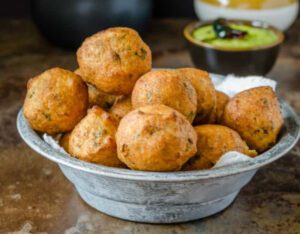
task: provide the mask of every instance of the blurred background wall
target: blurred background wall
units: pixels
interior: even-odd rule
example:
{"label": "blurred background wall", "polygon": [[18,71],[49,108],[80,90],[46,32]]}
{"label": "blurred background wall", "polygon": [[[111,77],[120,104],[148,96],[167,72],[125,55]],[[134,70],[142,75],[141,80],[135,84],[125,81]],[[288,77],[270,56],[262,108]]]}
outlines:
{"label": "blurred background wall", "polygon": [[[105,28],[116,26],[127,26],[135,29],[141,34],[146,32],[151,18],[197,18],[194,9],[194,0],[7,0],[1,2],[0,11],[0,18],[22,18],[33,19],[40,32],[50,41],[57,45],[68,48],[77,48],[85,37]],[[293,22],[298,12],[296,8],[293,15]],[[205,15],[211,16],[212,14],[204,10]],[[275,19],[282,21],[276,14]],[[198,6],[198,13],[203,8]],[[270,22],[274,22],[272,18]]]}
{"label": "blurred background wall", "polygon": [[0,17],[3,18],[29,18],[30,16],[30,0],[8,0],[4,1],[1,1],[0,13]]}
{"label": "blurred background wall", "polygon": [[[196,17],[193,8],[193,0],[154,0],[154,17],[183,17],[194,18]],[[30,0],[1,0],[0,15],[1,18],[30,18]]]}

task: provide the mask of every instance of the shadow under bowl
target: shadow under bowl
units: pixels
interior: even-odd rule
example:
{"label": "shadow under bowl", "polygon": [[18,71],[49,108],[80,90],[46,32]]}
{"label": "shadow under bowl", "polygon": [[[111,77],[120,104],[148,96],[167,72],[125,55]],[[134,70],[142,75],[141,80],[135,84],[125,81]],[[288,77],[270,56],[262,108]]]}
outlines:
{"label": "shadow under bowl", "polygon": [[214,21],[198,22],[194,22],[186,26],[184,30],[184,36],[188,43],[188,48],[193,61],[196,66],[211,73],[222,74],[222,75],[233,74],[238,76],[259,75],[266,75],[273,68],[278,56],[280,47],[284,39],[284,34],[277,29],[265,23],[257,21],[228,20],[233,23],[249,25],[260,28],[271,30],[276,34],[278,39],[275,43],[269,45],[247,49],[231,49],[216,47],[210,44],[202,42],[193,38],[192,34],[194,30],[202,26],[210,25]]}

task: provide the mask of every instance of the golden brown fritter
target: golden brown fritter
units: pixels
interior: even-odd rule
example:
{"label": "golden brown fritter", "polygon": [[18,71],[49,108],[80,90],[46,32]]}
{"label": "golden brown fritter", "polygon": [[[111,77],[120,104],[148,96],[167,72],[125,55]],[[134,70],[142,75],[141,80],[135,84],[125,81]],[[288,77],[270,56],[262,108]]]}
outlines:
{"label": "golden brown fritter", "polygon": [[105,93],[117,95],[126,95],[130,94],[137,79],[151,69],[152,63],[152,57],[150,48],[145,44],[137,32],[133,29],[122,27],[115,27],[99,32],[87,38],[77,52],[77,59],[83,79]]}
{"label": "golden brown fritter", "polygon": [[276,143],[277,137],[283,125],[283,119],[278,101],[275,93],[271,87],[260,87],[254,88],[242,92],[233,97],[226,106],[223,117],[223,124],[237,131],[250,147],[256,150],[260,153],[266,150]]}
{"label": "golden brown fritter", "polygon": [[72,132],[67,132],[69,133],[65,133],[61,138],[59,141],[60,146],[68,153],[69,153],[69,141],[71,133]]}
{"label": "golden brown fritter", "polygon": [[216,104],[216,94],[215,89],[209,74],[205,71],[199,70],[201,69],[191,68],[183,68],[181,69],[177,69],[176,72],[188,79],[191,82],[195,89],[197,94],[197,112],[196,117],[194,121],[194,124],[200,124],[207,119],[210,114],[213,110]]}
{"label": "golden brown fritter", "polygon": [[154,70],[142,76],[137,82],[132,93],[132,102],[133,108],[141,107],[146,105],[161,104],[166,105],[173,108],[181,113],[186,116],[186,117],[191,123],[195,117],[197,108],[197,95],[195,90],[192,84],[187,78],[179,76],[177,72],[170,70]]}
{"label": "golden brown fritter", "polygon": [[220,91],[217,91],[216,94],[217,99],[216,106],[216,121],[217,123],[221,123],[222,121],[223,114],[226,106],[230,99],[230,97],[226,94]]}
{"label": "golden brown fritter", "polygon": [[245,142],[241,138],[238,133],[231,129],[227,127],[219,125],[204,125],[195,127],[197,134],[198,139],[197,142],[197,152],[196,156],[190,159],[184,166],[184,170],[193,170],[208,169],[214,166],[221,157],[223,155],[228,152],[232,151],[236,151],[247,155],[253,157],[257,155],[256,151],[250,150]]}
{"label": "golden brown fritter", "polygon": [[206,118],[201,121],[203,125],[204,124],[215,124],[217,121],[217,106],[216,104],[212,111]]}
{"label": "golden brown fritter", "polygon": [[116,120],[98,106],[94,106],[93,108],[88,110],[87,116],[81,120],[79,124],[75,127],[71,134],[69,142],[69,148],[70,154],[81,160],[113,167],[119,167],[123,166],[117,156],[116,148],[115,135],[117,128],[117,124]]}
{"label": "golden brown fritter", "polygon": [[189,160],[183,167],[182,170],[184,171],[201,170],[210,169],[214,167],[215,163],[214,163],[209,159],[205,157],[200,157],[199,154],[197,154]]}
{"label": "golden brown fritter", "polygon": [[[113,105],[115,101],[118,96],[107,94],[99,90],[94,86],[90,84],[87,84],[88,88],[89,104],[90,107],[92,107],[95,105],[96,105],[104,109],[108,109],[109,108]],[[82,77],[82,75],[79,68],[75,70],[74,73]]]}
{"label": "golden brown fritter", "polygon": [[218,123],[218,124],[222,122],[222,119],[225,107],[229,101],[231,99],[225,93],[218,91],[216,91],[216,105],[208,116],[208,117],[201,121],[204,122],[206,124],[214,124]]}
{"label": "golden brown fritter", "polygon": [[128,113],[133,110],[131,102],[131,97],[129,96],[121,96],[123,97],[119,97],[109,111],[115,118],[119,121]]}
{"label": "golden brown fritter", "polygon": [[182,165],[192,157],[196,152],[196,144],[197,138],[196,133],[192,126],[182,114],[171,108],[164,105],[149,105],[137,109],[129,113],[121,120],[116,136],[118,155],[119,159],[127,165],[131,169],[147,171],[177,171],[181,169]]}
{"label": "golden brown fritter", "polygon": [[117,96],[107,94],[101,91],[100,91],[92,85],[88,84],[89,103],[90,107],[96,105],[104,109],[108,109],[113,105],[117,98]]}
{"label": "golden brown fritter", "polygon": [[67,132],[73,129],[78,122],[85,116],[88,105],[88,92],[85,84],[77,74],[60,68],[52,68],[29,80],[27,86],[27,93],[24,105],[24,115],[34,130],[51,134]]}

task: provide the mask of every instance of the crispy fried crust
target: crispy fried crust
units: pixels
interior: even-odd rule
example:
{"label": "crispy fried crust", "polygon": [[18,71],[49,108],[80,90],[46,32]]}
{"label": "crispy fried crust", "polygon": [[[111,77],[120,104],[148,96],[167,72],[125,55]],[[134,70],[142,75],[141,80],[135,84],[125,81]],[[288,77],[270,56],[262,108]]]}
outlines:
{"label": "crispy fried crust", "polygon": [[119,121],[128,113],[133,110],[131,102],[131,97],[129,96],[121,96],[123,97],[119,97],[109,111],[109,113],[110,113]]}
{"label": "crispy fried crust", "polygon": [[[88,88],[89,104],[90,107],[92,107],[95,105],[96,105],[104,109],[108,109],[113,105],[115,101],[118,96],[114,95],[107,94],[99,90],[94,86],[90,84],[87,84]],[[75,70],[74,73],[82,77],[81,73],[79,68]]]}
{"label": "crispy fried crust", "polygon": [[88,84],[89,105],[91,107],[95,105],[96,105],[104,109],[108,109],[113,105],[117,98],[117,96],[107,94],[99,90],[95,87],[92,85]]}
{"label": "crispy fried crust", "polygon": [[117,95],[126,95],[130,94],[137,79],[151,69],[152,63],[152,57],[150,48],[146,45],[135,30],[128,28],[117,27],[115,28],[110,28],[95,34],[85,40],[77,52],[77,59],[83,79],[105,93]]}
{"label": "crispy fried crust", "polygon": [[52,68],[29,80],[27,86],[27,93],[24,104],[24,115],[34,130],[51,134],[66,132],[72,130],[79,121],[85,116],[88,105],[88,92],[85,84],[79,76],[70,71],[59,68]]}
{"label": "crispy fried crust", "polygon": [[253,88],[240,93],[233,97],[226,106],[223,117],[223,124],[237,131],[250,147],[256,150],[260,153],[266,150],[276,143],[277,137],[284,123],[279,104],[275,92],[269,87],[260,87],[256,88]]}
{"label": "crispy fried crust", "polygon": [[146,74],[139,79],[136,84],[133,91],[132,96],[132,102],[133,108],[138,108],[147,105],[159,104],[163,104],[173,108],[181,113],[186,116],[186,117],[191,123],[195,117],[197,108],[197,95],[195,90],[192,84],[187,78],[179,76],[177,72],[169,70],[155,70]]}
{"label": "crispy fried crust", "polygon": [[200,124],[207,119],[210,114],[213,110],[216,104],[216,94],[214,86],[210,77],[209,75],[210,74],[205,71],[199,69],[193,68],[184,68],[180,69],[177,69],[176,72],[188,79],[191,82],[195,89],[197,94],[197,112],[196,117],[194,121],[194,124]]}
{"label": "crispy fried crust", "polygon": [[197,142],[197,152],[196,156],[190,159],[184,166],[183,170],[195,170],[208,169],[214,166],[220,158],[221,156],[230,151],[236,151],[247,155],[253,157],[257,155],[256,151],[250,150],[246,144],[241,138],[237,132],[227,127],[219,125],[204,125],[195,127],[197,134],[198,139]]}
{"label": "crispy fried crust", "polygon": [[221,123],[222,121],[223,114],[226,106],[229,101],[230,101],[230,97],[226,94],[222,92],[218,91],[216,93],[216,101],[217,99],[216,106],[216,121],[217,123]]}
{"label": "crispy fried crust", "polygon": [[225,107],[229,101],[230,99],[226,94],[218,91],[216,91],[216,95],[217,99],[216,100],[216,104],[213,109],[211,113],[204,119],[200,122],[203,122],[203,124],[220,124],[222,123],[223,115]]}
{"label": "crispy fried crust", "polygon": [[72,132],[67,132],[69,133],[65,133],[61,138],[59,141],[60,146],[63,147],[64,150],[68,153],[69,153],[69,141],[71,133]]}
{"label": "crispy fried crust", "polygon": [[196,133],[191,125],[182,114],[171,108],[164,105],[148,105],[135,110],[126,115],[121,121],[116,135],[118,154],[119,159],[127,165],[131,169],[147,171],[177,171],[181,169],[182,165],[196,153],[196,144],[197,138]]}
{"label": "crispy fried crust", "polygon": [[70,154],[82,160],[108,166],[117,167],[122,167],[123,164],[120,161],[117,156],[116,149],[115,134],[117,129],[117,125],[116,120],[103,110],[99,107],[95,106],[91,109],[89,109],[87,116],[81,120],[79,124],[75,127],[71,134],[69,142],[69,148]]}
{"label": "crispy fried crust", "polygon": [[220,124],[222,121],[222,119],[225,107],[229,101],[231,99],[225,93],[218,91],[216,91],[216,104],[215,106],[209,115],[209,117],[202,121],[207,124]]}

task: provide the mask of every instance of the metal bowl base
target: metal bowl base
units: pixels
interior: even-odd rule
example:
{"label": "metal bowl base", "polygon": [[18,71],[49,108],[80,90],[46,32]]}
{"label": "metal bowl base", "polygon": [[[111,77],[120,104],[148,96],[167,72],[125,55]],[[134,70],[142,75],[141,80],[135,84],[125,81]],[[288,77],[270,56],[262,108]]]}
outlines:
{"label": "metal bowl base", "polygon": [[111,216],[126,220],[145,223],[159,223],[161,224],[186,222],[203,218],[207,217],[222,211],[230,205],[235,199],[238,195],[239,191],[232,193],[228,195],[212,201],[202,203],[182,204],[143,204],[125,203],[101,197],[94,195],[79,187],[75,187],[83,200],[88,204],[97,210]]}

